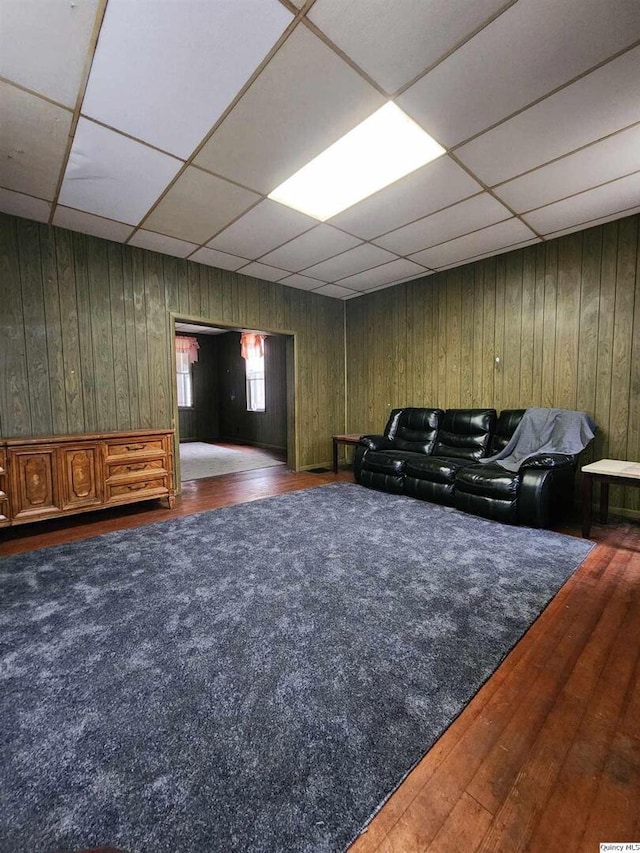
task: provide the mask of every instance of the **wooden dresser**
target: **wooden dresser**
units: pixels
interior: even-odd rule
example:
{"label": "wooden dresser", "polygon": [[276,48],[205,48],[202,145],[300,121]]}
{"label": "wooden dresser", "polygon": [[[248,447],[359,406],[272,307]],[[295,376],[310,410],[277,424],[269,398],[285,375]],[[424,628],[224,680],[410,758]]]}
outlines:
{"label": "wooden dresser", "polygon": [[173,430],[143,430],[21,439],[0,439],[0,526],[14,525],[145,500],[164,498],[171,509],[174,502]]}

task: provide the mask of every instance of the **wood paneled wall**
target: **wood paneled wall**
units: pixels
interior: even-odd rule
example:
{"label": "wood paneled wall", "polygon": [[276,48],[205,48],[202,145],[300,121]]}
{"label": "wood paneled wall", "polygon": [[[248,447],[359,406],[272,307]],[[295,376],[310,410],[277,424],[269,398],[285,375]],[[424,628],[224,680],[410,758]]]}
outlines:
{"label": "wood paneled wall", "polygon": [[218,375],[218,335],[194,335],[179,333],[184,336],[196,338],[199,344],[198,359],[192,366],[193,407],[179,409],[179,440],[217,441],[220,434],[219,428],[220,410]]}
{"label": "wood paneled wall", "polygon": [[235,331],[218,337],[219,353],[218,361],[219,379],[220,436],[222,440],[240,441],[261,446],[286,450],[287,444],[286,354],[286,339],[281,336],[267,336],[265,340],[265,412],[248,412],[246,406],[246,378],[245,363],[240,353],[240,334]]}
{"label": "wood paneled wall", "polygon": [[[403,405],[453,407],[493,406],[497,409],[534,406],[559,407],[589,411],[600,430],[584,459],[608,457],[640,461],[640,279],[638,272],[640,219],[637,215],[347,301],[347,431],[381,432],[390,408]],[[612,505],[640,509],[640,489],[612,490]]]}
{"label": "wood paneled wall", "polygon": [[295,333],[296,369],[296,415],[299,467],[327,464],[331,458],[331,434],[344,430],[344,304],[337,300],[6,215],[0,213],[0,434],[7,437],[173,426],[174,396],[170,349],[172,339],[171,312],[216,323],[254,329]]}

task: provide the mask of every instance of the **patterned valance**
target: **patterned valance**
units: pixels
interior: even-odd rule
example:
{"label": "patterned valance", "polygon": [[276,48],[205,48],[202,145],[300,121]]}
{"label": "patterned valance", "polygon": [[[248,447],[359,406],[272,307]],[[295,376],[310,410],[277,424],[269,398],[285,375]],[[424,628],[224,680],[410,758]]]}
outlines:
{"label": "patterned valance", "polygon": [[190,364],[198,361],[198,354],[199,344],[195,337],[176,336],[175,340],[176,342],[176,353],[187,353]]}

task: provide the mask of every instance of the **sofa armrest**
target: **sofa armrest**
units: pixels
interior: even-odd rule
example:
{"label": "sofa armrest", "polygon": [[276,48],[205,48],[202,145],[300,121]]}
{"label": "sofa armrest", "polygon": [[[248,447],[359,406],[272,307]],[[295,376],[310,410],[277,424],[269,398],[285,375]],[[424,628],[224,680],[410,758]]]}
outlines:
{"label": "sofa armrest", "polygon": [[574,467],[576,463],[576,456],[568,454],[556,453],[542,453],[530,457],[523,462],[520,469],[521,471],[533,469],[545,469],[547,470],[559,468],[561,469]]}
{"label": "sofa armrest", "polygon": [[366,435],[360,437],[360,444],[368,449],[374,451],[392,449],[394,446],[394,442],[383,435]]}

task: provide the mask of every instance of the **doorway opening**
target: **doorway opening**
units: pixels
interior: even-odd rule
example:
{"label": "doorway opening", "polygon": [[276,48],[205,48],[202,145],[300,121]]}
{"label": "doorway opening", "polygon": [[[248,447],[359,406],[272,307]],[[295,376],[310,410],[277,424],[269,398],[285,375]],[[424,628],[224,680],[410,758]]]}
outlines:
{"label": "doorway opening", "polygon": [[174,317],[176,462],[180,482],[272,467],[287,467],[295,470],[294,369],[294,335],[287,333],[231,327]]}

